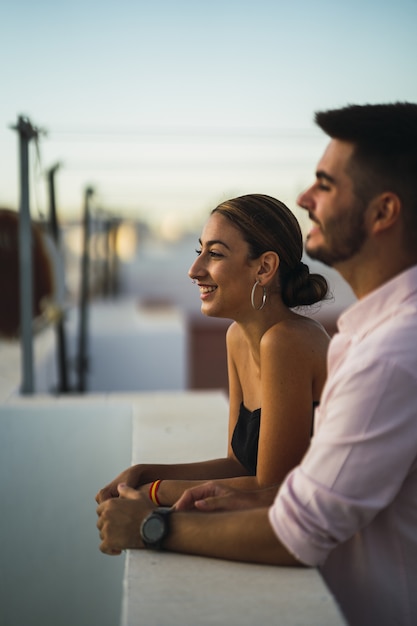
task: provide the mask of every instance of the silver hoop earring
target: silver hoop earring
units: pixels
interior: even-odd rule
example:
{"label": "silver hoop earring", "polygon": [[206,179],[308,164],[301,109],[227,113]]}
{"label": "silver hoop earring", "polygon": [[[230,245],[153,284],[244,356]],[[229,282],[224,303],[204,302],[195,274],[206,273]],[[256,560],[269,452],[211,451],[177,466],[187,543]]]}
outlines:
{"label": "silver hoop earring", "polygon": [[256,289],[260,282],[258,279],[254,284],[251,293],[251,304],[253,309],[257,311],[259,311],[263,309],[265,305],[267,298],[267,292],[265,287],[263,287],[263,292],[261,305],[257,308],[254,301],[254,297]]}

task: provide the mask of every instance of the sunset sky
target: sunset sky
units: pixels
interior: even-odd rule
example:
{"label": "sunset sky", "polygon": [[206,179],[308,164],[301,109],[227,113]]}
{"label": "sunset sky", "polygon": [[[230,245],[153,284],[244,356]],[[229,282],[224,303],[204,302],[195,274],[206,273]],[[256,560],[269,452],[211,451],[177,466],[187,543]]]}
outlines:
{"label": "sunset sky", "polygon": [[294,208],[296,194],[312,180],[316,162],[327,140],[313,125],[313,111],[356,103],[407,100],[417,102],[417,0],[399,0],[394,3],[359,0],[342,3],[327,0],[282,2],[278,0],[188,0],[50,1],[18,0],[0,5],[1,38],[0,43],[0,206],[17,208],[19,200],[18,136],[11,128],[19,115],[27,115],[34,125],[47,131],[39,140],[39,158],[31,141],[31,210],[34,217],[48,207],[44,172],[58,162],[62,164],[56,179],[60,216],[79,218],[86,186],[94,186],[96,205],[104,210],[160,223],[196,224],[221,200],[240,193],[261,192],[277,196]]}

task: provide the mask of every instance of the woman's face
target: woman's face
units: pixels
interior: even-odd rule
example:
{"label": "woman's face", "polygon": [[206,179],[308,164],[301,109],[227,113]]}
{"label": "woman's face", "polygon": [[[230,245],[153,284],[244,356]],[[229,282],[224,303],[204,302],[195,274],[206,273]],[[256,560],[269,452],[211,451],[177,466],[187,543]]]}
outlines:
{"label": "woman's face", "polygon": [[189,276],[196,281],[200,290],[201,310],[205,315],[216,317],[223,317],[237,320],[251,310],[250,293],[256,278],[256,273],[259,262],[249,260],[249,246],[238,229],[226,218],[219,213],[214,213],[209,218],[202,232],[197,258],[189,270]]}

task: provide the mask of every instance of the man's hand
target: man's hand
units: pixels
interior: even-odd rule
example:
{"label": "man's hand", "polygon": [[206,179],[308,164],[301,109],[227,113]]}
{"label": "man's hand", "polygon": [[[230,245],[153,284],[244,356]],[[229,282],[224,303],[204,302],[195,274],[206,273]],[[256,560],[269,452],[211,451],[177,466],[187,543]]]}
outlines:
{"label": "man's hand", "polygon": [[264,490],[250,491],[243,491],[222,486],[215,482],[211,481],[186,490],[179,500],[174,505],[175,510],[181,511],[197,509],[204,512],[215,511],[226,511],[256,508],[268,505],[272,500],[273,495],[277,492],[275,487],[271,492],[268,488],[268,496],[265,497]]}
{"label": "man's hand", "polygon": [[136,490],[124,484],[118,484],[118,498],[112,498],[100,503],[96,510],[99,518],[97,524],[101,540],[100,549],[103,553],[111,555],[119,555],[123,550],[133,548],[144,548],[140,535],[140,526],[142,521],[154,508],[147,498],[145,498]]}

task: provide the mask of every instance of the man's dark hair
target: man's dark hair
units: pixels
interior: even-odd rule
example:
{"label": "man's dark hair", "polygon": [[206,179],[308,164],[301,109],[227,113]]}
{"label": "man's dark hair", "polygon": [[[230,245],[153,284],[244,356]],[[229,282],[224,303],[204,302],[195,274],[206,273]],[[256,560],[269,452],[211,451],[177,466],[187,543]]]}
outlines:
{"label": "man's dark hair", "polygon": [[417,103],[397,102],[390,104],[382,104],[350,105],[340,109],[317,112],[315,118],[317,125],[332,138],[352,143],[356,146],[349,166],[349,173],[353,179],[355,194],[366,204],[376,195],[385,191],[390,191],[398,195],[402,203],[407,242],[411,250],[416,250],[417,244]]}

